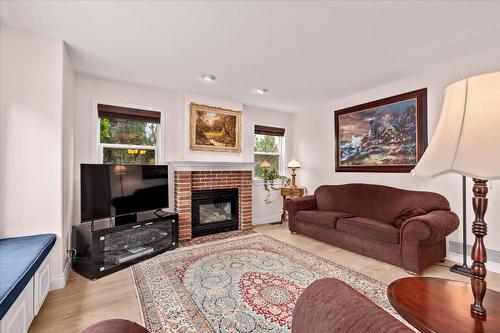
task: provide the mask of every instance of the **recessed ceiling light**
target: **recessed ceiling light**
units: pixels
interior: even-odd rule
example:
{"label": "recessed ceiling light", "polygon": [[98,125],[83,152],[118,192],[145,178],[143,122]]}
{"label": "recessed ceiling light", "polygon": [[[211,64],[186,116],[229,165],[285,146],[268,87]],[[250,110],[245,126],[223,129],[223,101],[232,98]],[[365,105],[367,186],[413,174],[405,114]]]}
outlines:
{"label": "recessed ceiling light", "polygon": [[255,90],[257,92],[255,93],[262,94],[266,94],[268,91],[268,89],[264,88],[259,88]]}
{"label": "recessed ceiling light", "polygon": [[210,81],[208,82],[214,81],[216,80],[216,76],[211,74],[205,74],[201,76],[202,79],[206,81]]}

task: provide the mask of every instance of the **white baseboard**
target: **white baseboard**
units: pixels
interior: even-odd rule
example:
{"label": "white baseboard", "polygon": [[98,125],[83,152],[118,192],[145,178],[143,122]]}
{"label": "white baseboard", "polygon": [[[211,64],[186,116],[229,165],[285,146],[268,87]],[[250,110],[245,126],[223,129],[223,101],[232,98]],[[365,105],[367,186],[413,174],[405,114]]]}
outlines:
{"label": "white baseboard", "polygon": [[66,260],[64,268],[62,273],[54,277],[51,283],[50,287],[50,291],[64,288],[68,279],[71,265],[71,261],[70,260]]}
{"label": "white baseboard", "polygon": [[[486,265],[487,270],[493,272],[500,273],[500,264],[495,262],[487,262]],[[463,262],[463,258],[461,254],[448,253],[447,258],[449,260],[460,264]],[[470,268],[472,261],[472,260],[469,255],[467,258],[467,263]]]}
{"label": "white baseboard", "polygon": [[278,216],[270,216],[255,218],[253,219],[252,224],[253,225],[269,224],[270,223],[279,222],[281,218],[281,215],[276,215]]}

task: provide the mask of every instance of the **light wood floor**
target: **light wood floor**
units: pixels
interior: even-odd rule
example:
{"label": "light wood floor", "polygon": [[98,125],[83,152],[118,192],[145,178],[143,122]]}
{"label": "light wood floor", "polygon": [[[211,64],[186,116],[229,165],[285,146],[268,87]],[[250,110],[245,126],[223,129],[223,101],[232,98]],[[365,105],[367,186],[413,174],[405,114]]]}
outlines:
{"label": "light wood floor", "polygon": [[[95,281],[91,281],[71,271],[69,280],[65,288],[50,292],[40,312],[30,327],[30,333],[67,333],[78,332],[96,322],[107,319],[116,318],[122,318],[141,323],[138,301],[136,295],[130,269],[125,269]],[[355,270],[387,284],[399,278],[409,276],[400,268],[387,264],[299,235],[291,235],[286,225],[263,225],[255,227],[256,231],[268,235]],[[448,261],[431,267],[424,272],[424,276],[432,276],[464,281],[468,281],[468,278],[449,272],[449,267],[454,263]],[[487,273],[488,287],[500,291],[500,274],[494,273]]]}

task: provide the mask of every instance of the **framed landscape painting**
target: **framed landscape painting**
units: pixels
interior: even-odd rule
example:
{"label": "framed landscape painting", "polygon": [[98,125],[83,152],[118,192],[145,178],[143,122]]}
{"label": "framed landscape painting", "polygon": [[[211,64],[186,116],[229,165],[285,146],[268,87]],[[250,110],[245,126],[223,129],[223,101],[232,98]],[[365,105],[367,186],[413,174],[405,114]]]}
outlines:
{"label": "framed landscape painting", "polygon": [[190,103],[190,150],[228,152],[241,153],[241,112],[193,103]]}
{"label": "framed landscape painting", "polygon": [[418,162],[427,146],[427,88],[418,90],[335,111],[336,171],[341,172],[410,172]]}

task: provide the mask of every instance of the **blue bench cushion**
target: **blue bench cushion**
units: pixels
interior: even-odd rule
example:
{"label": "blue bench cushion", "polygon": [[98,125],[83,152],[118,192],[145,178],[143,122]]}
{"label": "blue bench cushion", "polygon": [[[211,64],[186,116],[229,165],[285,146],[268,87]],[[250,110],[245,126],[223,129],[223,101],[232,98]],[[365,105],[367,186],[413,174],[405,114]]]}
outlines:
{"label": "blue bench cushion", "polygon": [[29,282],[54,245],[56,240],[56,235],[52,234],[43,234],[39,235],[27,236],[0,239],[0,321]]}

